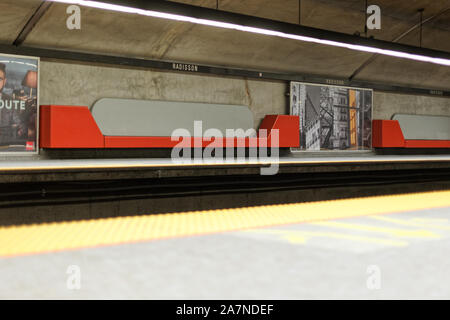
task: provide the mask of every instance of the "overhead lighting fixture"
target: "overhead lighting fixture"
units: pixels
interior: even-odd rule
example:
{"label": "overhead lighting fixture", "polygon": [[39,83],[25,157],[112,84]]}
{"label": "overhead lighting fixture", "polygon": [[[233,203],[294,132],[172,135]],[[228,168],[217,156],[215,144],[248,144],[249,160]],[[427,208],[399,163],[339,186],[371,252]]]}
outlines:
{"label": "overhead lighting fixture", "polygon": [[[295,40],[314,43],[331,46],[401,58],[437,64],[446,66],[450,66],[450,53],[409,46],[383,41],[357,37],[339,33],[278,22],[270,20],[229,13],[221,12],[216,15],[222,20],[226,20],[226,17],[237,17],[241,19],[229,19],[232,20],[241,20],[242,24],[203,18],[201,12],[211,16],[215,15],[214,10],[197,7],[194,12],[192,6],[176,3],[170,3],[170,1],[111,1],[69,0],[46,0],[54,2],[77,5],[100,9],[146,16],[222,28]],[[287,29],[297,28],[298,32],[292,33],[254,26],[249,26],[248,23],[244,22],[246,18],[256,22],[255,24],[259,25],[265,22],[276,25],[281,29]],[[307,31],[304,33],[323,34],[323,37],[317,37],[306,35],[297,34],[303,31]],[[164,12],[165,8],[169,11],[177,11],[183,14],[176,13]],[[126,6],[121,4],[134,4],[138,5],[135,7]],[[164,9],[160,11],[147,9],[154,7],[158,9]],[[342,40],[327,39],[327,34],[331,38],[338,38]],[[181,12],[183,8],[187,8],[186,13]]]}

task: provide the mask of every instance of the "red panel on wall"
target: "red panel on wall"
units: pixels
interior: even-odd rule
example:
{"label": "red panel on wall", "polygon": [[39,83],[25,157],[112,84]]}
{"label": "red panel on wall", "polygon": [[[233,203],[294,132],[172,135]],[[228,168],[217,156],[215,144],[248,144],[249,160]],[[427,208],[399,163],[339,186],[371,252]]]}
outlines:
{"label": "red panel on wall", "polygon": [[256,138],[244,138],[243,143],[238,143],[237,138],[221,138],[222,141],[210,146],[211,143],[215,142],[215,139],[209,140],[206,138],[194,138],[192,137],[184,140],[185,145],[178,144],[183,140],[171,141],[171,137],[135,137],[113,136],[105,136],[105,148],[163,148],[184,147],[188,147],[192,148],[197,147],[215,147],[213,146],[224,147],[232,145],[236,147],[241,146],[249,147],[250,139],[252,142],[252,146],[256,146],[258,142]]}
{"label": "red panel on wall", "polygon": [[66,106],[46,105],[40,107],[40,147],[45,148],[104,148],[104,138],[88,108],[83,106]]}
{"label": "red panel on wall", "polygon": [[171,137],[135,137],[113,136],[105,136],[105,148],[171,148],[177,145],[179,143],[176,141],[171,141]]}
{"label": "red panel on wall", "polygon": [[373,120],[373,147],[380,148],[404,147],[405,148],[450,148],[450,140],[405,140],[402,133],[401,128],[397,120]]}
{"label": "red panel on wall", "polygon": [[376,148],[384,148],[401,147],[405,147],[405,140],[398,121],[396,120],[373,120],[372,127],[372,146]]}
{"label": "red panel on wall", "polygon": [[279,129],[279,147],[299,147],[300,145],[299,120],[299,116],[285,115],[266,115],[261,124],[259,129],[266,129],[269,136],[268,142],[268,146],[270,146],[271,140],[271,130],[275,129]]}
{"label": "red panel on wall", "polygon": [[[46,105],[40,107],[40,147],[45,148],[172,148],[179,145],[180,140],[172,141],[170,137],[138,137],[116,136],[103,136],[88,108],[83,106],[66,106]],[[299,117],[286,115],[268,115],[264,119],[261,125],[260,129],[266,129],[269,136],[267,140],[263,137],[255,138],[246,138],[238,144],[238,138],[223,138],[216,146],[226,146],[232,144],[235,146],[255,147],[259,145],[271,147],[271,139],[273,136],[271,130],[275,129],[279,129],[279,147],[299,147]],[[191,138],[186,141],[190,147],[205,147],[210,145],[214,141],[204,138]]]}
{"label": "red panel on wall", "polygon": [[406,140],[405,143],[405,147],[408,148],[450,148],[450,140]]}

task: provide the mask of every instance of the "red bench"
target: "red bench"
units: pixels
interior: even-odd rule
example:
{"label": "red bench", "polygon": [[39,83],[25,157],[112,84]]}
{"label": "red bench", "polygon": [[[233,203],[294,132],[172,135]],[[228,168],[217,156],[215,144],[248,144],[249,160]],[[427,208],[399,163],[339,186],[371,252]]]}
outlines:
{"label": "red bench", "polygon": [[[172,141],[171,137],[147,136],[105,136],[99,128],[88,107],[80,106],[68,106],[44,105],[40,107],[40,148],[172,148],[177,145],[180,141]],[[270,147],[274,129],[279,129],[279,147],[299,147],[299,117],[287,115],[267,115],[263,120],[259,129],[267,129],[267,139],[263,137],[246,137],[243,144],[245,147],[266,145]],[[206,147],[212,142],[210,138],[196,137],[191,137],[192,146],[199,146]],[[238,138],[223,138],[223,146],[229,145],[234,142],[234,146],[238,146]]]}
{"label": "red bench", "polygon": [[[372,146],[375,148],[450,148],[450,139],[433,139],[425,138],[421,139],[415,138],[411,139],[405,138],[399,120],[373,120],[372,131]],[[436,128],[429,127],[425,129],[432,131],[437,129]],[[423,125],[426,126],[425,122]]]}

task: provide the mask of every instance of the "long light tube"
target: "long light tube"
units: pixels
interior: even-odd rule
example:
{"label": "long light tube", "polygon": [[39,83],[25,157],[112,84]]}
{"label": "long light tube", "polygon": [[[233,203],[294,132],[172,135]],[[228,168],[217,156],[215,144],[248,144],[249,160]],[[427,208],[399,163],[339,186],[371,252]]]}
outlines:
{"label": "long light tube", "polygon": [[136,8],[87,0],[47,0],[54,2],[71,4],[119,12],[137,14],[141,15],[172,20],[192,23],[235,30],[290,39],[307,42],[315,43],[354,50],[413,60],[432,63],[446,66],[450,66],[450,59],[441,58],[422,55],[405,52],[379,48],[362,45],[351,44],[337,41],[320,39],[312,37],[298,35],[260,28],[244,26],[242,25],[203,19],[180,15]]}

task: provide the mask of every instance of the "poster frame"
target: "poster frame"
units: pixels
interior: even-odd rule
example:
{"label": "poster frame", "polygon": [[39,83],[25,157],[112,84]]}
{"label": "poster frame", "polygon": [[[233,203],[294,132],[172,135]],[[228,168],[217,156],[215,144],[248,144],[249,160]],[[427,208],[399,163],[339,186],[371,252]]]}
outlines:
{"label": "poster frame", "polygon": [[37,61],[37,79],[38,83],[37,87],[36,108],[37,108],[36,113],[36,142],[35,140],[36,145],[34,151],[10,151],[8,152],[0,151],[0,156],[4,157],[15,156],[34,156],[39,155],[40,150],[39,145],[40,134],[40,129],[39,125],[40,121],[40,90],[41,84],[40,73],[41,61],[40,57],[34,56],[29,56],[9,54],[5,54],[0,51],[0,58],[5,57],[28,59],[32,59]]}
{"label": "poster frame", "polygon": [[[369,91],[371,92],[371,119],[373,122],[373,115],[374,103],[373,105],[374,97],[374,90],[371,88],[366,88],[351,86],[347,86],[337,85],[322,83],[313,83],[298,81],[289,81],[289,114],[292,115],[292,107],[293,109],[292,100],[292,84],[298,84],[302,85],[334,87],[349,89],[353,89]],[[372,144],[373,137],[371,134],[371,146],[369,149],[361,150],[348,149],[346,150],[339,149],[331,150],[303,150],[299,148],[295,148],[291,147],[290,150],[291,153],[316,154],[339,154],[343,153],[348,154],[360,154],[373,153],[373,149]],[[301,133],[299,130],[299,140]]]}

